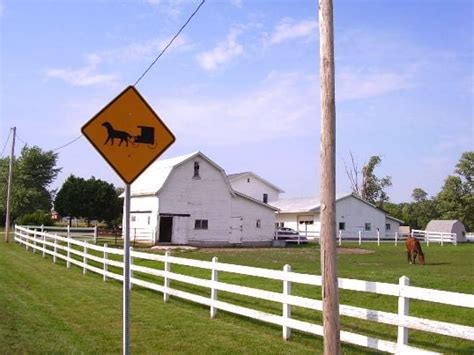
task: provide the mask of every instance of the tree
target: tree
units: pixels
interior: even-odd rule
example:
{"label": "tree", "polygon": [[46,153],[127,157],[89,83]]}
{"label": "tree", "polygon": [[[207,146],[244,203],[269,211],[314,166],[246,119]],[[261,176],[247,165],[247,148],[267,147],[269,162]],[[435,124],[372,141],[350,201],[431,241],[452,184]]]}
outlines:
{"label": "tree", "polygon": [[474,230],[474,189],[473,185],[474,181],[474,152],[465,152],[456,166],[457,177],[452,175],[448,176],[440,192],[437,197],[437,209],[442,219],[458,219],[466,226],[468,230]]}
{"label": "tree", "polygon": [[420,188],[415,188],[412,193],[412,197],[415,202],[419,202],[426,201],[427,199],[428,194],[422,189]]}
{"label": "tree", "polygon": [[57,193],[54,202],[54,208],[60,215],[69,217],[69,225],[72,218],[80,218],[87,214],[87,205],[88,203],[86,193],[86,181],[82,178],[70,175],[65,181]]}
{"label": "tree", "polygon": [[[350,155],[351,157],[351,166],[349,169],[346,163],[345,165],[346,173],[349,179],[353,193],[359,196],[363,199],[382,207],[385,202],[389,201],[389,197],[385,191],[385,188],[392,185],[391,178],[390,176],[379,178],[375,175],[374,170],[381,162],[380,156],[374,156],[370,157],[369,162],[363,166],[361,171],[358,170],[358,166],[351,151]],[[359,176],[362,176],[362,182],[359,182]]]}
{"label": "tree", "polygon": [[[24,146],[17,160],[14,161],[13,168],[13,174],[11,214],[13,221],[21,216],[39,211],[50,212],[52,199],[51,192],[48,188],[57,176],[61,169],[56,167],[57,161],[57,154],[52,151],[44,151],[40,148],[36,146],[30,147]],[[2,201],[6,201],[6,183],[7,179],[9,158],[0,159],[0,181],[5,182],[0,189],[0,194]],[[4,203],[0,207],[0,218],[4,221],[6,212]]]}
{"label": "tree", "polygon": [[93,177],[87,180],[71,175],[66,180],[56,195],[55,204],[55,208],[58,213],[64,216],[79,218],[85,218],[89,226],[91,220],[105,221],[109,224],[120,216],[122,209],[122,205],[119,198],[119,194],[114,185]]}

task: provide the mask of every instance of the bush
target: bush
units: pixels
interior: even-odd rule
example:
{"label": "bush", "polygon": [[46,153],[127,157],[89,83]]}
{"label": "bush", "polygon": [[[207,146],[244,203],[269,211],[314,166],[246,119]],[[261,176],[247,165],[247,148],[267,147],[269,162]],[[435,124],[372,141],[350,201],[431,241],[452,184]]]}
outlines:
{"label": "bush", "polygon": [[26,214],[18,218],[15,222],[20,225],[36,225],[40,226],[41,225],[50,226],[54,225],[54,223],[50,216],[49,212],[38,210],[38,211],[28,214]]}

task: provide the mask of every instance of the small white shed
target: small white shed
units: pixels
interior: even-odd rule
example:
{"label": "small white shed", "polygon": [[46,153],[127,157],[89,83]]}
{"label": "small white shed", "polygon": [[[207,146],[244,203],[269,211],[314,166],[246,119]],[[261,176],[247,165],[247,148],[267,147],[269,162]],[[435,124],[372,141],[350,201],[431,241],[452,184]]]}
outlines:
{"label": "small white shed", "polygon": [[457,237],[457,242],[466,242],[466,232],[465,227],[461,221],[457,220],[431,220],[426,227],[426,231],[429,232],[451,233],[455,233]]}

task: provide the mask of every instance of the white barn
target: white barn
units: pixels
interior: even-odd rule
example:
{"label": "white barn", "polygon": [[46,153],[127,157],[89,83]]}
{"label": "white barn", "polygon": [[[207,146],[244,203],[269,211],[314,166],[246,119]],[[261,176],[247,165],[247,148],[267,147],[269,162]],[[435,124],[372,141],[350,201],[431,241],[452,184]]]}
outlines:
{"label": "white barn", "polygon": [[242,172],[244,173],[228,174],[229,181],[233,189],[261,201],[265,203],[270,203],[279,199],[279,194],[284,192],[283,190],[264,179],[256,174],[252,172]]}
{"label": "white barn", "polygon": [[164,243],[215,246],[236,245],[270,245],[273,238],[276,208],[233,189],[225,172],[221,167],[199,151],[184,156],[156,161],[131,185],[130,225],[132,238],[144,239],[157,243]]}
{"label": "white barn", "polygon": [[467,242],[466,234],[466,230],[464,224],[458,220],[431,220],[427,225],[425,229],[428,232],[451,233],[456,233],[457,242]]}
{"label": "white barn", "polygon": [[[363,238],[375,238],[379,230],[380,238],[389,237],[393,237],[398,228],[404,222],[388,215],[385,211],[366,201],[354,194],[353,193],[336,196],[336,222],[337,232],[341,231],[343,237],[357,237],[360,230]],[[315,197],[308,197],[304,198],[296,198],[282,199],[271,203],[280,210],[276,213],[276,225],[279,227],[289,227],[309,237],[318,237],[320,230],[320,199]]]}

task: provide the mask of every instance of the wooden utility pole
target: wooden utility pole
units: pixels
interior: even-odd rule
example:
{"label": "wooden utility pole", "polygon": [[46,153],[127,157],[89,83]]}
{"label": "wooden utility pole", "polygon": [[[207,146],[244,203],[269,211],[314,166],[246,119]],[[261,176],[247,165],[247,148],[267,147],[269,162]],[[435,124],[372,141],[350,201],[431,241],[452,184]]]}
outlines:
{"label": "wooden utility pole", "polygon": [[321,117],[320,175],[321,179],[320,187],[321,199],[320,211],[321,221],[321,272],[323,277],[322,294],[323,305],[324,355],[341,354],[340,339],[339,303],[336,254],[335,183],[335,134],[336,130],[334,50],[333,19],[333,11],[332,0],[319,0],[320,55]]}
{"label": "wooden utility pole", "polygon": [[9,165],[8,183],[7,188],[7,195],[6,212],[5,235],[5,242],[8,243],[9,241],[10,218],[11,200],[11,193],[12,177],[13,163],[14,155],[14,151],[16,135],[16,127],[12,127],[13,135],[12,144]]}

